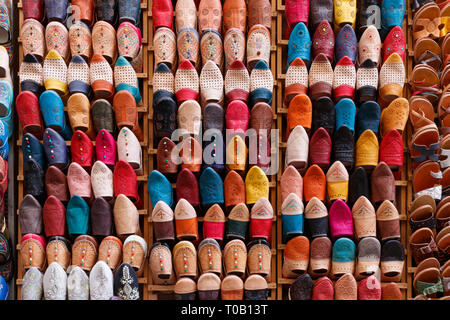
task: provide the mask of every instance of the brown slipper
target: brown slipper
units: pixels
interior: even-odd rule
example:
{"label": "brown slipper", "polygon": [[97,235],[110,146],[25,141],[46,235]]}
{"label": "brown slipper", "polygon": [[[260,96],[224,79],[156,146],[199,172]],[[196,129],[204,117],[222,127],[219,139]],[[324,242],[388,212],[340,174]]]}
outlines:
{"label": "brown slipper", "polygon": [[442,193],[442,184],[441,186],[442,173],[440,170],[440,166],[438,162],[426,161],[418,166],[415,170],[413,174],[413,188],[415,197],[425,194],[429,194],[435,199],[440,200]]}
{"label": "brown slipper", "polygon": [[412,124],[414,128],[414,132],[423,127],[434,123],[435,114],[433,106],[429,100],[423,97],[419,96],[414,96],[410,98],[410,113],[409,117]]}
{"label": "brown slipper", "polygon": [[438,74],[434,68],[424,64],[420,64],[415,66],[411,74],[410,79],[410,83],[412,92],[412,96],[419,95],[423,96],[430,100],[434,104],[438,99],[440,80]]}
{"label": "brown slipper", "polygon": [[437,43],[437,42],[429,38],[422,38],[417,40],[414,46],[414,60],[416,64],[425,64],[433,67],[438,73],[441,69],[442,62],[441,55],[441,49]]}
{"label": "brown slipper", "polygon": [[435,39],[439,38],[440,34],[440,24],[441,26],[440,10],[436,3],[431,3],[424,6],[418,10],[414,17],[413,22],[413,34],[414,42],[422,38],[430,38]]}

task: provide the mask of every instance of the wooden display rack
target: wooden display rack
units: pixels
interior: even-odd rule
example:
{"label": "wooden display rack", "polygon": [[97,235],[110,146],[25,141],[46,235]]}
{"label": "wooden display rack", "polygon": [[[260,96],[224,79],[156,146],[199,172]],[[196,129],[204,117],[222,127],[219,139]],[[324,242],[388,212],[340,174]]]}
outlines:
{"label": "wooden display rack", "polygon": [[[277,87],[278,83],[276,80],[276,36],[277,32],[276,23],[276,4],[275,0],[271,0],[272,10],[271,45],[270,67],[274,78],[273,101],[272,105],[273,115],[273,122],[272,129],[276,129],[276,123],[277,117],[276,112],[277,108],[276,100],[278,88]],[[272,241],[271,239],[272,256],[271,275],[266,278],[270,292],[269,296],[269,300],[273,300],[277,299],[276,290],[277,286],[276,259],[276,247],[277,239],[276,234],[277,216],[274,217],[272,228]],[[148,124],[149,132],[149,172],[156,168],[156,160],[157,146],[154,140],[153,121],[153,109],[152,105],[153,91],[151,84],[149,90],[149,110],[148,114],[149,126]],[[171,298],[171,294],[173,293],[174,285],[156,285],[152,284],[151,276],[149,273],[148,282],[149,299],[160,299]],[[153,76],[154,66],[153,37],[153,21],[151,12],[152,0],[148,0],[149,31],[149,45],[150,43],[148,58],[149,74]],[[270,189],[269,200],[276,212],[276,190],[277,186],[276,175],[268,176]],[[152,209],[150,201],[148,207],[150,213],[148,220],[150,225],[147,240],[150,249],[153,243],[153,227],[151,221],[151,215]],[[198,221],[202,222],[203,218],[199,216]],[[274,150],[274,146],[272,146],[272,152],[276,152],[279,150]],[[172,187],[175,189],[176,185],[172,183]]]}
{"label": "wooden display rack", "polygon": [[[278,84],[277,99],[277,127],[280,133],[280,147],[279,160],[280,166],[278,174],[277,183],[278,196],[277,201],[277,211],[279,219],[277,225],[277,237],[278,241],[277,250],[277,296],[279,300],[288,300],[287,292],[290,285],[295,279],[283,278],[282,273],[283,257],[285,246],[282,242],[282,232],[281,209],[282,205],[281,198],[281,190],[280,185],[281,177],[284,171],[284,165],[286,146],[285,136],[288,106],[283,106],[286,73],[287,67],[288,39],[285,38],[285,31],[287,26],[285,16],[285,7],[284,0],[277,0],[277,48],[277,80]],[[401,239],[406,251],[407,245],[407,197],[407,188],[410,184],[407,168],[407,140],[404,136],[404,163],[400,180],[396,180],[396,204],[400,217]],[[406,261],[401,279],[397,283],[402,292],[404,299],[406,299],[408,286],[407,282]],[[403,23],[403,28],[405,35],[407,28],[406,18]],[[383,286],[391,281],[383,279],[381,285]],[[406,86],[403,94],[406,98]]]}
{"label": "wooden display rack", "polygon": [[[141,104],[138,105],[138,110],[140,122],[144,137],[141,143],[143,158],[143,174],[137,177],[139,194],[143,202],[144,208],[148,208],[149,198],[147,190],[147,182],[149,169],[148,152],[149,123],[147,120],[147,116],[150,104],[149,85],[149,75],[151,74],[148,68],[149,62],[146,58],[148,54],[148,19],[147,19],[149,8],[147,0],[141,0],[142,28],[142,33],[143,37],[142,42],[143,72],[137,74],[143,99]],[[24,196],[24,187],[23,183],[24,179],[23,163],[22,142],[23,132],[19,125],[17,142],[16,140],[18,159],[17,158],[18,173],[17,180],[18,186],[17,206],[18,208]],[[21,288],[23,275],[25,274],[20,254],[17,254],[17,276],[16,278],[17,292],[16,300],[21,298]],[[147,242],[149,238],[148,233],[151,232],[146,217],[148,214],[148,209],[139,210],[141,231],[143,229],[143,236]],[[148,293],[145,287],[148,277],[147,258],[143,274],[139,279],[141,298],[146,301]],[[24,20],[21,0],[17,4],[17,8],[19,12],[19,20],[18,25],[20,29]],[[24,57],[21,39],[19,37],[19,67]],[[17,223],[17,243],[20,244],[21,236],[19,223]],[[70,141],[66,141],[67,146],[70,147]],[[20,247],[17,246],[17,253]],[[95,139],[93,143],[95,147]]]}

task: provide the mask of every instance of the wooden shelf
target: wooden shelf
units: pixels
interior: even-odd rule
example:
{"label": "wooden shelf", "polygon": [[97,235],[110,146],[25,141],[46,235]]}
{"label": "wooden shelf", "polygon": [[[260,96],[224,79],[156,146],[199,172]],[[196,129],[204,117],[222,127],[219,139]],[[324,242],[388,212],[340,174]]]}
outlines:
{"label": "wooden shelf", "polygon": [[[143,139],[140,143],[142,150],[143,174],[136,178],[144,186],[139,189],[141,198],[143,202],[144,209],[138,210],[140,219],[141,230],[143,230],[143,237],[148,241],[148,233],[151,232],[147,219],[149,203],[146,180],[147,181],[149,172],[148,153],[147,149],[148,145],[149,132],[147,119],[151,108],[147,107],[151,104],[148,90],[149,76],[152,71],[148,69],[149,64],[146,58],[148,54],[148,18],[148,0],[143,0],[141,3],[143,46],[142,50],[143,56],[143,71],[136,74],[141,86],[142,101],[137,108],[138,113],[142,114],[143,121],[142,123]],[[19,127],[19,134],[15,144],[18,151],[18,167],[17,178],[18,186],[17,207],[21,202],[24,195],[24,189],[23,182],[24,178],[23,165],[22,142],[23,132]],[[16,266],[17,270],[16,285],[17,285],[16,298],[20,300],[22,280],[24,274],[22,266],[21,255],[17,254],[17,262]],[[138,279],[140,286],[142,299],[147,300],[148,298],[147,281],[149,273],[148,263],[145,263],[143,275]],[[24,18],[22,8],[22,3],[19,1],[17,5],[19,16],[18,27],[22,25]],[[23,48],[19,37],[19,46],[18,50],[19,58],[19,66],[23,61]],[[18,244],[21,239],[20,226],[17,225]],[[70,147],[72,141],[66,141],[66,145]],[[67,111],[67,106],[64,110]],[[95,147],[95,140],[93,144]]]}

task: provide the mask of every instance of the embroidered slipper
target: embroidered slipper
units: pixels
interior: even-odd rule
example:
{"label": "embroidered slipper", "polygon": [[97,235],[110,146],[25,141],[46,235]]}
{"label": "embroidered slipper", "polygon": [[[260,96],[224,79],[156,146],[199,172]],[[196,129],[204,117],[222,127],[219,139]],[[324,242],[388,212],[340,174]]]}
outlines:
{"label": "embroidered slipper", "polygon": [[303,234],[303,204],[299,196],[294,193],[290,193],[283,202],[282,209],[282,218],[283,222],[282,235],[283,243],[287,242],[291,239],[295,237]]}
{"label": "embroidered slipper", "polygon": [[187,241],[179,241],[173,249],[173,261],[175,272],[178,278],[184,277],[197,278],[197,252],[194,246],[191,242]]}
{"label": "embroidered slipper", "polygon": [[374,25],[369,25],[361,36],[358,45],[358,53],[359,51],[358,60],[358,64],[360,65],[369,58],[377,67],[380,63],[381,49],[381,39],[379,33],[377,29]]}
{"label": "embroidered slipper", "polygon": [[244,57],[246,52],[246,41],[244,33],[240,29],[236,28],[231,28],[224,34],[224,43],[223,45],[225,57],[225,70],[228,70],[230,66],[235,60],[244,61]]}
{"label": "embroidered slipper", "polygon": [[335,61],[339,61],[346,56],[355,64],[356,62],[356,58],[358,49],[357,44],[357,38],[353,28],[349,24],[345,24],[339,32],[336,37],[335,48]]}
{"label": "embroidered slipper", "polygon": [[43,25],[39,22],[33,19],[26,19],[23,23],[20,32],[20,36],[22,43],[24,51],[24,57],[28,54],[34,54],[41,62],[44,58],[44,55],[46,51],[45,33]]}
{"label": "embroidered slipper", "polygon": [[200,38],[197,30],[191,27],[184,27],[178,31],[177,38],[177,48],[179,64],[186,60],[190,61],[198,70],[200,68],[199,59],[199,48]]}
{"label": "embroidered slipper", "polygon": [[397,210],[393,203],[388,200],[384,200],[376,211],[377,219],[377,228],[379,236],[382,241],[393,239],[400,240],[400,234],[399,215]]}
{"label": "embroidered slipper", "polygon": [[289,66],[296,58],[300,58],[304,61],[306,65],[309,65],[311,60],[311,40],[309,32],[306,26],[303,22],[299,22],[294,28],[291,33],[289,37],[288,52],[288,56],[287,65]]}
{"label": "embroidered slipper", "polygon": [[69,56],[69,34],[67,28],[61,23],[57,21],[53,21],[48,23],[46,27],[45,32],[46,46],[48,51],[54,50],[58,52],[61,57],[66,61],[68,60]]}
{"label": "embroidered slipper", "polygon": [[265,27],[261,25],[256,25],[251,27],[248,33],[247,44],[247,65],[250,73],[254,67],[259,60],[264,61],[268,66],[270,59],[270,44],[271,39],[269,30]]}
{"label": "embroidered slipper", "polygon": [[73,133],[71,144],[71,149],[72,161],[77,163],[88,171],[90,171],[92,165],[94,153],[94,149],[93,144],[91,140],[83,131],[78,130]]}
{"label": "embroidered slipper", "polygon": [[104,162],[107,165],[111,167],[115,165],[116,157],[116,144],[113,136],[106,130],[102,129],[99,132],[96,138],[96,158],[100,161]]}
{"label": "embroidered slipper", "polygon": [[[222,39],[222,37],[219,32],[214,29],[207,29],[202,32],[200,43],[200,50],[201,58],[203,62],[205,61],[212,60],[219,68],[221,70],[223,69],[224,57],[223,58],[224,45]],[[239,58],[243,60],[243,56]]]}
{"label": "embroidered slipper", "polygon": [[70,49],[72,57],[76,55],[80,55],[85,61],[89,61],[92,55],[92,36],[90,28],[82,22],[79,22],[72,25],[69,30],[69,41]]}
{"label": "embroidered slipper", "polygon": [[157,67],[160,63],[164,63],[174,72],[176,68],[177,52],[177,43],[175,33],[171,29],[164,27],[159,27],[154,34],[153,43],[155,58],[155,64]]}
{"label": "embroidered slipper", "polygon": [[94,55],[98,54],[103,56],[111,66],[114,63],[117,57],[117,49],[116,32],[113,26],[107,22],[103,21],[97,21],[93,27],[92,32],[92,43],[93,51]]}
{"label": "embroidered slipper", "polygon": [[134,25],[128,22],[123,22],[125,23],[120,24],[117,31],[118,54],[128,59],[128,60],[132,60],[138,57],[140,51],[142,47],[142,39],[141,30]]}
{"label": "embroidered slipper", "polygon": [[329,22],[324,19],[317,27],[312,39],[312,59],[314,60],[317,55],[321,53],[327,57],[332,64],[334,59],[335,36],[332,28]]}

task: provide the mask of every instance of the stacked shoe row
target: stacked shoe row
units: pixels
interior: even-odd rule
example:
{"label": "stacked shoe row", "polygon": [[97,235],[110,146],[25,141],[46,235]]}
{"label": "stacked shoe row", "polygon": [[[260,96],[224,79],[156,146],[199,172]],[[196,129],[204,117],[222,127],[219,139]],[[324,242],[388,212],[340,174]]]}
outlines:
{"label": "stacked shoe row", "polygon": [[[152,218],[155,242],[150,251],[150,264],[153,283],[159,285],[174,285],[175,299],[225,300],[229,299],[266,300],[269,293],[267,281],[271,281],[272,252],[271,247],[273,209],[269,200],[269,182],[265,173],[270,167],[269,136],[273,118],[272,106],[273,76],[269,67],[271,36],[271,6],[269,1],[257,0],[248,2],[248,32],[247,27],[247,3],[240,0],[226,0],[222,5],[220,1],[200,1],[197,8],[193,0],[178,0],[174,11],[171,1],[153,1],[155,71],[153,81],[154,135],[157,147],[156,169],[149,174],[148,189],[153,209]],[[246,145],[247,129],[252,129],[256,148]],[[232,135],[224,137],[225,128]],[[171,17],[175,10],[175,24]]]}
{"label": "stacked shoe row", "polygon": [[411,92],[410,103],[411,109],[409,115],[413,130],[409,146],[413,170],[412,182],[413,190],[413,198],[409,208],[409,222],[411,233],[409,237],[409,245],[414,264],[413,283],[415,300],[440,299],[450,300],[450,269],[449,265],[450,251],[450,211],[447,204],[450,199],[448,191],[450,184],[450,172],[448,158],[449,153],[448,116],[449,75],[450,35],[447,21],[450,14],[450,5],[448,1],[443,1],[438,4],[433,1],[412,2],[413,17],[412,36],[414,43],[414,66],[410,78]]}
{"label": "stacked shoe row", "polygon": [[12,22],[11,17],[11,2],[4,0],[0,2],[0,110],[0,207],[0,300],[9,300],[10,289],[8,283],[12,280],[15,274],[15,265],[13,257],[13,252],[14,248],[8,231],[7,208],[8,195],[7,191],[8,183],[8,171],[9,139],[12,135],[14,128],[14,123],[12,117],[14,96],[10,65],[11,65],[14,50],[11,43],[13,31],[11,29]]}
{"label": "stacked shoe row", "polygon": [[[405,37],[401,28],[404,14],[404,1],[385,1],[381,4],[381,20],[372,19],[377,13],[371,5],[378,6],[378,1],[362,1],[360,10],[356,10],[356,1],[334,1],[334,21],[331,1],[320,1],[311,6],[311,15],[304,9],[309,7],[309,1],[292,2],[286,5],[289,38],[284,103],[287,108],[285,167],[280,183],[281,192],[282,240],[285,245],[282,272],[283,278],[296,279],[289,288],[289,298],[303,300],[318,299],[381,300],[381,282],[390,282],[384,298],[403,299],[397,283],[401,280],[404,267],[405,254],[401,239],[399,215],[396,205],[396,178],[400,180],[403,163],[403,136],[409,113],[409,103],[403,96],[405,77]],[[328,294],[314,294],[313,278]],[[354,31],[358,11],[359,13],[359,39]],[[381,21],[381,26],[374,23]]]}
{"label": "stacked shoe row", "polygon": [[[25,300],[98,300],[111,299],[134,300],[140,299],[138,277],[142,275],[146,264],[147,244],[140,230],[138,209],[142,209],[143,201],[139,195],[137,176],[143,174],[142,150],[139,140],[144,139],[138,120],[137,106],[141,101],[137,72],[141,72],[139,55],[142,49],[141,31],[138,27],[141,1],[121,1],[117,3],[119,11],[116,17],[115,1],[97,1],[94,9],[94,1],[73,1],[69,7],[68,1],[23,1],[24,20],[20,32],[24,54],[19,74],[21,91],[16,101],[17,110],[23,133],[22,144],[24,179],[24,197],[19,204],[20,250],[21,269],[25,274],[22,279],[21,298]],[[117,33],[113,26],[118,21]]]}

